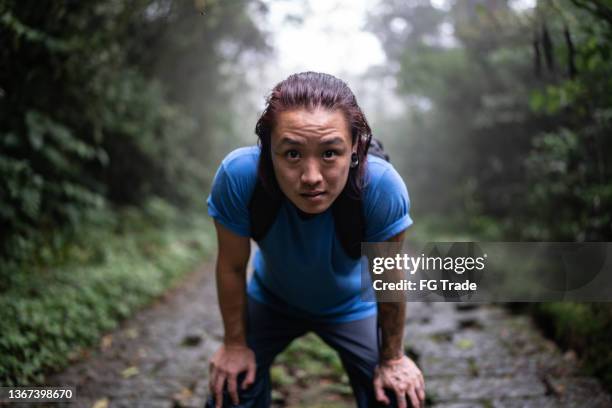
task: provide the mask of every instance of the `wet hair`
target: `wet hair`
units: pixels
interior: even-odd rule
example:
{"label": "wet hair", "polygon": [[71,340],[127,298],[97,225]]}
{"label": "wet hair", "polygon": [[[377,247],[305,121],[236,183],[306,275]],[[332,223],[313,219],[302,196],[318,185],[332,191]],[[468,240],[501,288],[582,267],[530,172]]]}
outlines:
{"label": "wet hair", "polygon": [[348,124],[352,140],[352,145],[357,144],[357,154],[359,162],[356,167],[350,168],[348,180],[344,190],[351,196],[360,196],[367,162],[366,157],[370,141],[372,136],[370,127],[353,93],[345,82],[329,74],[313,72],[295,73],[276,85],[266,99],[266,107],[257,122],[255,130],[261,150],[261,154],[258,169],[258,175],[264,187],[272,194],[280,193],[274,172],[271,155],[271,134],[276,124],[277,116],[280,112],[298,109],[304,109],[311,111],[321,108],[331,111],[339,111],[343,113]]}

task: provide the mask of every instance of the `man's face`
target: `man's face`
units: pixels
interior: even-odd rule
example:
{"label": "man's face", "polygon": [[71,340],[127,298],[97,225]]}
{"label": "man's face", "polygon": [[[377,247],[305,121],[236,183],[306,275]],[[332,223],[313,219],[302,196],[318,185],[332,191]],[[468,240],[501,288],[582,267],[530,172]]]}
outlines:
{"label": "man's face", "polygon": [[304,212],[314,214],[324,212],[341,193],[348,179],[352,149],[351,138],[347,122],[341,111],[330,111],[323,108],[319,108],[311,112],[303,109],[282,112],[277,115],[277,122],[271,136],[271,156],[276,177],[279,185],[285,196]]}

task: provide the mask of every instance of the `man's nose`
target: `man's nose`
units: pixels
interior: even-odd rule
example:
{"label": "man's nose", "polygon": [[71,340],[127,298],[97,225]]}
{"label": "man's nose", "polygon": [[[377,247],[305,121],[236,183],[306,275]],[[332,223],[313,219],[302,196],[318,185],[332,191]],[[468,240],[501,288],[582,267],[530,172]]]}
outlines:
{"label": "man's nose", "polygon": [[304,168],[302,169],[301,182],[304,184],[312,186],[318,184],[322,180],[322,176],[319,167],[318,163],[314,160],[307,160],[304,164]]}

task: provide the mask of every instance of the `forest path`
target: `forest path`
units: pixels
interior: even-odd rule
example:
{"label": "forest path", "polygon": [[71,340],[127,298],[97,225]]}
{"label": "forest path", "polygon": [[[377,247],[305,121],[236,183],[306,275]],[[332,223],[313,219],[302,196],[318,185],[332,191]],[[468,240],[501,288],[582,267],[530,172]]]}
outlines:
{"label": "forest path", "polygon": [[[612,401],[596,379],[579,374],[575,357],[571,352],[563,354],[556,345],[543,337],[527,316],[513,315],[498,306],[441,303],[408,303],[406,338],[407,350],[423,369],[430,406],[449,408],[482,407],[612,407]],[[48,406],[111,408],[203,407],[207,392],[208,359],[221,343],[222,329],[214,281],[214,263],[207,263],[185,278],[181,284],[122,324],[119,328],[103,337],[98,347],[88,351],[86,358],[48,379],[47,384],[76,386],[77,402],[69,405],[56,404]],[[346,407],[354,405],[348,397],[323,400],[324,393],[294,387],[289,400],[292,407]]]}

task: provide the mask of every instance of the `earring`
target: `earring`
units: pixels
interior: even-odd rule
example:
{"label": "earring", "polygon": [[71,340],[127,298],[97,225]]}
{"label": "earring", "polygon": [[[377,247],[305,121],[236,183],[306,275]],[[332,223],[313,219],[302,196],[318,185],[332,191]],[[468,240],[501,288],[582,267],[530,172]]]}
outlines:
{"label": "earring", "polygon": [[351,162],[350,166],[351,168],[355,168],[359,163],[359,159],[357,153],[352,153],[351,158]]}

